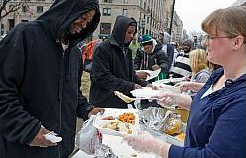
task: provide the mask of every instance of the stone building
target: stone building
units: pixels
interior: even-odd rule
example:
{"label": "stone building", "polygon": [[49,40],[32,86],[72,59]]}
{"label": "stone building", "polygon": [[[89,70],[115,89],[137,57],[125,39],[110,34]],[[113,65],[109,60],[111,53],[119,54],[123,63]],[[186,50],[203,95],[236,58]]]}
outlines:
{"label": "stone building", "polygon": [[[97,29],[93,34],[91,38],[98,38],[108,37],[112,30],[114,25],[115,20],[117,15],[123,15],[135,18],[138,24],[138,32],[137,36],[141,36],[143,34],[150,34],[152,37],[159,38],[159,33],[164,32],[166,28],[165,26],[167,22],[166,21],[170,19],[170,14],[166,8],[170,8],[172,6],[166,6],[173,3],[165,3],[172,0],[99,0],[101,14],[102,14],[100,23]],[[6,33],[19,23],[22,22],[30,21],[35,19],[47,10],[54,1],[55,0],[26,0],[23,6],[17,11],[10,14],[2,19],[2,32]],[[175,13],[174,18],[174,26],[172,30],[173,32],[173,37],[174,41],[178,41],[182,34],[182,22]],[[12,0],[6,8],[11,7],[11,4],[18,2],[20,0]]]}

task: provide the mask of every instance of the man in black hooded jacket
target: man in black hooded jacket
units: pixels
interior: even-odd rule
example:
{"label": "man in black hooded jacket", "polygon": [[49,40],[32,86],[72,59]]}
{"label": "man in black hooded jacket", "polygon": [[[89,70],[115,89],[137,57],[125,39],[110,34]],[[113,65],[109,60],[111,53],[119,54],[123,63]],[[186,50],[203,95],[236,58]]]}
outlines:
{"label": "man in black hooded jacket", "polygon": [[130,91],[142,86],[146,86],[148,83],[144,81],[137,78],[133,66],[132,57],[132,53],[128,46],[133,38],[136,32],[137,24],[134,19],[123,16],[117,16],[113,31],[111,35],[108,40],[104,41],[96,48],[93,56],[91,74],[90,102],[95,106],[113,108],[127,108],[127,104],[116,96],[114,95],[114,91],[119,91],[127,95],[130,95]]}
{"label": "man in black hooded jacket", "polygon": [[[80,41],[84,39],[94,32],[100,20],[100,14],[97,0],[56,0],[50,9],[34,21],[20,24],[13,29],[0,43],[0,158],[67,158],[73,150],[76,125],[76,116],[86,119],[91,115],[103,110],[100,108],[95,108],[88,102],[79,89],[81,83],[80,79],[82,74],[82,64],[81,55],[76,45]],[[49,141],[44,135],[52,131],[62,137],[62,141],[57,143]]]}

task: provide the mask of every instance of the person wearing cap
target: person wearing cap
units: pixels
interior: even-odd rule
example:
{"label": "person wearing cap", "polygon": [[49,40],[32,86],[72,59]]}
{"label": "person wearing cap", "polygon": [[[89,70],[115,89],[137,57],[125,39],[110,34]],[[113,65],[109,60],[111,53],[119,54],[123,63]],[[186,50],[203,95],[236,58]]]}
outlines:
{"label": "person wearing cap", "polygon": [[168,57],[166,53],[162,50],[162,46],[161,43],[157,43],[156,40],[152,39],[150,35],[146,34],[145,33],[142,37],[142,40],[141,45],[142,43],[142,48],[137,51],[136,57],[134,61],[134,69],[137,70],[150,70],[155,71],[153,70],[161,69],[161,71],[163,75],[162,79],[166,77],[166,75],[168,72]]}
{"label": "person wearing cap", "polygon": [[185,40],[184,40],[182,44],[183,48],[183,52],[182,52],[178,54],[173,67],[172,68],[170,74],[173,78],[180,78],[184,77],[186,78],[190,78],[192,74],[192,71],[190,65],[189,53],[192,49],[193,43],[193,41],[189,39]]}

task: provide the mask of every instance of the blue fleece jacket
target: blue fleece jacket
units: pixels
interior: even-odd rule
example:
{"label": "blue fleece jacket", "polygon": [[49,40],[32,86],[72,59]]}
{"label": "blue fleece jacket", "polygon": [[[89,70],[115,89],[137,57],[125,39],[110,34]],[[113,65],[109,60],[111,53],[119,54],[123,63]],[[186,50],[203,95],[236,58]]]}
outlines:
{"label": "blue fleece jacket", "polygon": [[213,73],[208,81],[202,89],[198,93],[193,99],[191,106],[190,113],[187,126],[185,143],[184,147],[180,147],[172,145],[169,151],[169,158],[246,158],[246,122],[245,124],[246,116],[246,73],[239,78],[233,81],[227,81],[224,88],[214,92],[207,96],[201,99],[201,97],[208,88],[215,83],[224,72],[222,68]]}

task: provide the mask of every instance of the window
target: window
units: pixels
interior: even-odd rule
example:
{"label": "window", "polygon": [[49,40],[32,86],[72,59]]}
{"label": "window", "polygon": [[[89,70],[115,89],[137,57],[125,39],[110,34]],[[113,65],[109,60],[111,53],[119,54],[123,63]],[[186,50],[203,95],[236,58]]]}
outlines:
{"label": "window", "polygon": [[105,0],[102,2],[107,3],[112,3],[112,0]]}
{"label": "window", "polygon": [[123,0],[123,3],[128,3],[128,0]]}
{"label": "window", "polygon": [[37,6],[37,13],[43,13],[43,6]]}
{"label": "window", "polygon": [[23,13],[27,12],[27,6],[22,6],[22,11]]}
{"label": "window", "polygon": [[9,30],[12,30],[14,28],[15,24],[15,23],[14,19],[8,19],[9,26]]}
{"label": "window", "polygon": [[110,16],[111,14],[111,8],[103,8],[103,16]]}
{"label": "window", "polygon": [[127,16],[127,9],[123,9],[123,14],[121,15]]}
{"label": "window", "polygon": [[28,20],[26,20],[22,19],[21,22],[28,22]]}
{"label": "window", "polygon": [[100,26],[100,34],[110,34],[111,30],[111,23],[101,23]]}

